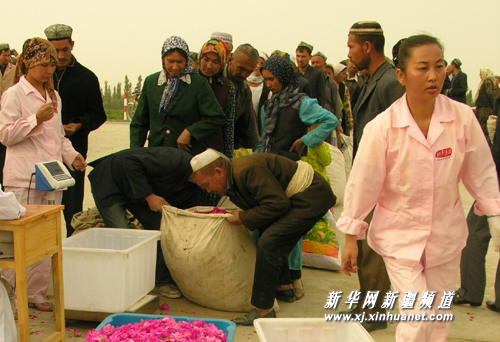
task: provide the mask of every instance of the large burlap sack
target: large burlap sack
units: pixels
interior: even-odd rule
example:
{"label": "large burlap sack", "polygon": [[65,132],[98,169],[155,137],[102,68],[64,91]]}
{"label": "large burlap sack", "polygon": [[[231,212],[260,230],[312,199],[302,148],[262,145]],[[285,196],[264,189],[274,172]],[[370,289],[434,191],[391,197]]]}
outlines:
{"label": "large burlap sack", "polygon": [[161,244],[164,258],[173,278],[184,296],[191,301],[197,304],[214,309],[226,311],[246,312],[254,309],[250,303],[255,265],[256,253],[256,248],[246,228],[242,226],[236,226],[229,223],[225,219],[231,214],[202,214],[194,213],[195,210],[202,212],[210,212],[213,207],[197,207],[185,210],[164,206],[161,228]]}
{"label": "large burlap sack", "polygon": [[[71,225],[75,230],[74,234],[78,233],[89,228],[98,228],[107,227],[96,206],[80,212],[74,214],[71,221]],[[128,228],[139,229],[143,229],[142,225],[138,221],[131,213],[127,211],[126,217],[128,222]],[[66,236],[66,234],[63,235]]]}
{"label": "large burlap sack", "polygon": [[352,167],[353,157],[353,142],[352,133],[351,136],[347,136],[343,134],[339,134],[339,148],[342,152],[344,157],[345,163],[345,167],[346,179],[348,179]]}
{"label": "large burlap sack", "polygon": [[346,177],[345,160],[343,155],[341,151],[335,146],[329,145],[331,157],[331,162],[326,168],[326,172],[330,182],[332,190],[335,195],[337,199],[335,205],[343,204],[346,182]]}
{"label": "large burlap sack", "polygon": [[341,252],[339,242],[337,238],[338,232],[337,225],[330,209],[325,216],[317,222],[313,228],[304,236],[302,244],[302,264],[306,266],[335,271],[340,270],[341,262]]}

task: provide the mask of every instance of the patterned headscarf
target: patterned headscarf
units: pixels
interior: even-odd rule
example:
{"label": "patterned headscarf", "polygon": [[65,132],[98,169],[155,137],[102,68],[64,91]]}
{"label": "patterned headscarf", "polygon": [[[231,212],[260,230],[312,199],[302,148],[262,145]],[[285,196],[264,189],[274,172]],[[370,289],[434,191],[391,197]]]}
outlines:
{"label": "patterned headscarf", "polygon": [[[227,61],[227,47],[225,43],[220,39],[214,38],[206,42],[202,47],[199,54],[199,60],[201,61],[205,54],[210,53],[214,53],[218,55],[220,62],[221,68],[219,72],[215,75],[213,77],[220,75],[223,71],[226,65]],[[212,83],[212,77],[208,78],[209,83]],[[201,73],[201,67],[200,69],[200,75]]]}
{"label": "patterned headscarf", "polygon": [[287,53],[279,50],[275,50],[271,55],[271,57],[275,56],[279,56],[283,58],[289,63],[291,64],[291,58],[290,54]]}
{"label": "patterned headscarf", "polygon": [[486,81],[487,86],[485,90],[486,90],[487,94],[490,95],[493,93],[494,89],[494,74],[491,69],[485,68],[481,68],[480,71],[480,75],[481,79],[476,92],[475,97],[475,101],[478,98],[481,88]]}
{"label": "patterned headscarf", "polygon": [[191,81],[189,74],[192,74],[192,64],[188,57],[186,60],[186,66],[183,72],[177,77],[173,77],[169,75],[163,64],[163,60],[167,53],[174,49],[178,49],[183,50],[189,57],[189,48],[186,42],[181,37],[175,36],[171,36],[165,40],[162,49],[161,57],[162,63],[162,73],[159,78],[158,84],[163,84],[162,82],[166,81],[160,105],[159,112],[160,120],[163,121],[171,101],[175,96],[179,87],[179,79],[189,84]]}
{"label": "patterned headscarf", "polygon": [[267,70],[275,76],[281,84],[282,88],[280,92],[271,96],[266,105],[264,115],[264,131],[263,131],[261,148],[260,152],[264,153],[269,152],[272,144],[271,136],[277,122],[279,110],[290,106],[298,110],[302,101],[307,95],[303,93],[299,93],[299,86],[298,77],[292,68],[289,62],[284,58],[277,55],[271,57],[265,61],[260,70]]}
{"label": "patterned headscarf", "polygon": [[[50,63],[57,63],[58,61],[56,48],[50,42],[42,38],[35,37],[24,41],[22,53],[18,57],[16,68],[15,83],[17,83],[22,75],[26,75],[29,69],[41,64]],[[52,102],[53,109],[57,109],[57,97],[54,88],[53,79],[51,76],[48,81],[44,83],[44,87],[47,91]]]}

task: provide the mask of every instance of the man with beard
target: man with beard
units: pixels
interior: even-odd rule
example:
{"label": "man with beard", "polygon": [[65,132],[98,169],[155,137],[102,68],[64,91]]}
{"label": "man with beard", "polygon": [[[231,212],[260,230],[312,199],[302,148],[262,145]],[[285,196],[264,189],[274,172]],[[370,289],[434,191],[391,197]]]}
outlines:
{"label": "man with beard", "polygon": [[[54,85],[62,100],[62,121],[66,136],[71,142],[74,148],[86,159],[88,149],[88,136],[90,132],[100,127],[107,119],[103,106],[102,98],[98,79],[94,73],[79,63],[72,54],[74,43],[72,39],[72,29],[69,25],[55,24],[46,28],[44,32],[48,40],[53,44],[57,51],[58,59],[56,70],[53,75]],[[66,222],[67,236],[71,235],[74,230],[70,223],[74,214],[82,211],[83,205],[85,172],[74,171],[70,174],[75,180],[75,185],[64,191],[62,201],[64,207],[64,217]]]}
{"label": "man with beard", "polygon": [[[354,23],[350,29],[348,37],[348,59],[355,64],[357,70],[366,70],[369,76],[364,85],[353,111],[354,129],[353,137],[354,145],[354,158],[366,124],[387,108],[404,93],[404,89],[397,79],[395,69],[386,59],[384,55],[384,48],[385,40],[382,29],[379,23],[370,21]],[[367,308],[361,309],[367,291],[379,291],[380,294],[384,294],[390,290],[390,283],[383,259],[369,246],[365,237],[361,240],[357,239],[358,251],[357,264],[359,268],[358,273],[361,295],[358,306],[354,308],[352,313],[361,313],[366,312],[366,316],[377,313],[384,314],[386,309],[380,308],[385,295],[379,295],[376,304],[372,309]],[[370,331],[387,328],[387,321],[363,322],[364,329]],[[370,224],[372,213],[364,220]]]}
{"label": "man with beard", "polygon": [[235,125],[234,132],[234,149],[245,148],[249,148],[255,150],[259,142],[259,136],[257,130],[256,116],[253,109],[252,97],[252,93],[248,85],[245,81],[248,76],[253,72],[259,60],[259,53],[251,44],[241,44],[236,50],[228,59],[228,65],[224,71],[224,75],[235,84],[236,98]]}

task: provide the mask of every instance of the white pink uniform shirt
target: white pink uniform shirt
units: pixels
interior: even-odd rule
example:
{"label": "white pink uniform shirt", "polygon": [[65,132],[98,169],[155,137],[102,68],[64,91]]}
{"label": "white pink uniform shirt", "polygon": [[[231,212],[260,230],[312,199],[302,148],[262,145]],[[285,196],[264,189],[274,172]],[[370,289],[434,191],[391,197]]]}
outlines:
{"label": "white pink uniform shirt", "polygon": [[[4,174],[3,185],[7,186],[28,188],[31,174],[34,170],[35,163],[54,160],[62,160],[68,167],[72,164],[78,154],[68,139],[64,137],[64,132],[61,119],[61,99],[57,93],[58,108],[53,117],[49,120],[37,125],[36,112],[43,104],[51,102],[49,94],[45,93],[46,101],[35,88],[22,76],[18,83],[6,90],[1,99],[0,124],[0,142],[7,147]],[[31,186],[34,188],[34,181]]]}
{"label": "white pink uniform shirt", "polygon": [[368,234],[368,243],[380,255],[411,264],[419,262],[425,249],[426,266],[430,267],[448,262],[461,252],[466,243],[467,229],[463,208],[460,199],[458,186],[460,179],[476,202],[475,210],[478,215],[500,215],[500,196],[496,170],[491,153],[479,124],[470,107],[452,100],[442,95],[437,97],[427,137],[423,135],[408,108],[406,94],[366,125],[346,188],[344,210],[337,223],[339,229],[345,233],[363,238],[368,224],[363,220],[376,205]]}

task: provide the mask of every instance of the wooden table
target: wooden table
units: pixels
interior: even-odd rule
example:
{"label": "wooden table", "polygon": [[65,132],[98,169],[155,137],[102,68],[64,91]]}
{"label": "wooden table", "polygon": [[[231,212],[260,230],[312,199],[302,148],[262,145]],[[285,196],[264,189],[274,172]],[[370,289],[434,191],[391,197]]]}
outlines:
{"label": "wooden table", "polygon": [[18,335],[19,341],[30,341],[28,313],[27,282],[27,267],[48,257],[53,256],[52,261],[54,300],[55,331],[42,341],[65,341],[64,295],[63,286],[63,280],[61,222],[61,210],[65,207],[61,205],[24,205],[27,214],[19,220],[0,221],[0,231],[13,231],[14,259],[0,260],[0,268],[7,269],[14,269],[16,273],[16,290],[18,313]]}

